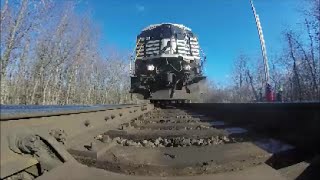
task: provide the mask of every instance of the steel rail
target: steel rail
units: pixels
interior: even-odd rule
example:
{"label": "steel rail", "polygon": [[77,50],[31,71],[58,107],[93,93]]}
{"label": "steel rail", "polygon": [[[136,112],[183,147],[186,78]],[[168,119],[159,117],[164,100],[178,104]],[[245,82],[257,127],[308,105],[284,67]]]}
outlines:
{"label": "steel rail", "polygon": [[0,113],[0,121],[18,120],[23,119],[35,118],[46,117],[55,116],[66,115],[77,114],[95,112],[104,111],[108,110],[121,109],[132,107],[138,107],[142,105],[109,105],[111,106],[103,107],[92,107],[84,108],[76,110],[63,110],[63,108],[52,112],[34,112],[10,113]]}

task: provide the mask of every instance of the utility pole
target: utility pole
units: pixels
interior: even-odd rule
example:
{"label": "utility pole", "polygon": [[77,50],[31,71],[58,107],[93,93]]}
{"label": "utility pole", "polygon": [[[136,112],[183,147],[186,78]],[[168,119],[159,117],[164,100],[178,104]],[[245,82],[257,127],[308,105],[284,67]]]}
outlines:
{"label": "utility pole", "polygon": [[258,32],[260,41],[261,48],[263,60],[264,66],[264,70],[265,86],[265,90],[266,100],[269,102],[273,101],[273,95],[272,88],[269,82],[269,70],[267,54],[265,42],[259,16],[257,13],[253,3],[253,0],[250,0],[250,2],[255,19]]}

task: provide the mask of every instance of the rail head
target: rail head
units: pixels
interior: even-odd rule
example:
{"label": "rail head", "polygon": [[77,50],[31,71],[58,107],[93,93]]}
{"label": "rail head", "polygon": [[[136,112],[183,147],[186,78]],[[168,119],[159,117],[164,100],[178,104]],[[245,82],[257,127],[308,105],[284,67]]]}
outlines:
{"label": "rail head", "polygon": [[140,105],[137,105],[125,104],[123,105],[117,105],[97,106],[93,106],[83,107],[79,109],[57,108],[58,109],[53,108],[53,111],[48,111],[49,107],[46,109],[39,109],[36,111],[28,111],[30,112],[16,110],[13,112],[6,112],[5,110],[1,110],[0,117],[0,121],[18,120],[21,119],[37,118],[44,117],[56,116],[65,115],[77,114],[94,112],[110,110],[119,109],[121,109],[133,107],[137,107],[144,106],[144,104]]}

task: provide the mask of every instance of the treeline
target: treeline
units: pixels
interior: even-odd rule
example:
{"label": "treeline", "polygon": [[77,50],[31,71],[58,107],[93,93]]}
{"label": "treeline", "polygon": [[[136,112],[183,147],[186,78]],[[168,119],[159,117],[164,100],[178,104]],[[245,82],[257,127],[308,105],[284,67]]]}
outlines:
{"label": "treeline", "polygon": [[[1,23],[0,27],[1,37],[1,104],[89,104],[112,104],[137,102],[132,100],[129,91],[130,81],[129,77],[128,56],[113,51],[106,53],[99,44],[100,32],[99,28],[92,20],[90,14],[83,10],[81,15],[76,9],[77,5],[75,1],[27,0],[1,0]],[[269,58],[270,80],[275,92],[283,90],[282,96],[284,101],[320,101],[320,62],[319,57],[320,51],[319,34],[320,11],[319,0],[304,0],[306,5],[301,15],[303,20],[301,32],[296,32],[292,30],[284,30],[283,35],[284,48],[283,52]],[[264,93],[264,77],[262,59],[254,58],[242,53],[235,61],[230,85],[224,88],[219,87],[214,84],[208,84],[207,93],[203,99],[208,102],[247,102],[260,101]]]}
{"label": "treeline", "polygon": [[[284,30],[282,36],[282,42],[284,42],[283,52],[276,55],[269,56],[270,81],[276,98],[278,93],[281,93],[281,97],[282,101],[292,102],[307,101],[320,101],[320,46],[319,40],[320,38],[320,28],[319,24],[320,20],[320,4],[319,0],[304,0],[305,6],[301,12],[302,22],[300,22],[301,28],[298,32],[288,29]],[[209,97],[206,101],[213,102],[244,102],[263,101],[265,96],[265,88],[264,73],[262,59],[250,57],[244,53],[242,53],[235,59],[232,76],[232,82],[230,86],[223,88],[216,87],[214,84],[209,85]]]}
{"label": "treeline", "polygon": [[76,10],[77,5],[75,1],[24,0],[3,0],[1,6],[1,104],[58,104],[62,105],[67,104],[110,104],[127,103],[131,102],[129,91],[129,79],[128,58],[115,52],[109,53],[107,58],[103,56],[99,46],[99,28],[93,23],[89,13],[84,12],[82,16]]}

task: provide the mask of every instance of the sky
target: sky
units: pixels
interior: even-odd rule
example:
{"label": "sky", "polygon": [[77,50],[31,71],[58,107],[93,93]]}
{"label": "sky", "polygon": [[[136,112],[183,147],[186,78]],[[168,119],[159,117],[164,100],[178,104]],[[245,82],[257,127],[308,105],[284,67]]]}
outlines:
{"label": "sky", "polygon": [[[207,60],[205,72],[209,79],[214,81],[219,85],[226,85],[231,79],[232,65],[237,56],[241,53],[245,53],[254,59],[261,60],[261,53],[259,39],[254,19],[249,0],[107,0],[103,1],[99,0],[82,0],[80,5],[85,9],[90,9],[93,19],[101,29],[101,48],[102,50],[109,46],[114,47],[122,51],[130,51],[134,49],[135,45],[136,37],[144,27],[153,24],[168,22],[183,24],[191,28],[194,33],[198,36],[200,46],[207,56]],[[301,21],[301,10],[304,5],[304,0],[254,0],[255,7],[260,17],[269,56],[282,52],[284,43],[281,34],[284,29],[298,29],[297,23]]]}

